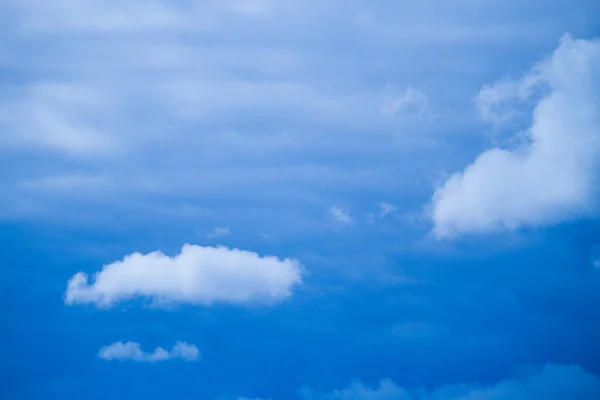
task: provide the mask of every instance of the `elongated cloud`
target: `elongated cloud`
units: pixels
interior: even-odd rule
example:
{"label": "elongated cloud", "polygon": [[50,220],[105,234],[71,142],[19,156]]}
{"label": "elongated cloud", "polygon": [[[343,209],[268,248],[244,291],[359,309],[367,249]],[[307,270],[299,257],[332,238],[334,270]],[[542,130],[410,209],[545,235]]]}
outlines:
{"label": "elongated cloud", "polygon": [[124,342],[118,341],[102,348],[98,354],[98,357],[107,360],[111,360],[124,361],[128,360],[140,362],[154,362],[163,361],[171,359],[181,359],[189,361],[195,361],[199,359],[199,350],[195,345],[191,345],[184,342],[177,342],[172,348],[170,352],[158,346],[153,352],[149,353],[142,350],[140,344],[132,341]]}
{"label": "elongated cloud", "polygon": [[549,60],[537,65],[519,81],[505,81],[483,88],[478,98],[478,104],[484,118],[492,122],[502,123],[515,114],[505,105],[515,103],[524,107],[524,103],[538,100],[533,112],[532,124],[527,131],[527,137],[516,150],[496,148],[483,152],[466,170],[454,174],[436,191],[431,204],[434,233],[438,238],[467,233],[479,233],[518,228],[524,226],[545,226],[590,215],[595,211],[598,179],[597,169],[600,156],[600,40],[575,40],[565,35]]}
{"label": "elongated cloud", "polygon": [[290,296],[292,287],[301,282],[301,264],[295,259],[281,259],[271,256],[261,257],[256,253],[223,247],[205,247],[186,244],[178,255],[170,257],[158,251],[147,254],[135,253],[127,256],[122,260],[106,265],[95,275],[92,283],[85,272],[78,272],[69,280],[65,298],[66,304],[87,303],[108,307],[120,302],[137,297],[150,298],[156,302],[201,304],[224,303],[240,304],[249,303],[271,304]]}

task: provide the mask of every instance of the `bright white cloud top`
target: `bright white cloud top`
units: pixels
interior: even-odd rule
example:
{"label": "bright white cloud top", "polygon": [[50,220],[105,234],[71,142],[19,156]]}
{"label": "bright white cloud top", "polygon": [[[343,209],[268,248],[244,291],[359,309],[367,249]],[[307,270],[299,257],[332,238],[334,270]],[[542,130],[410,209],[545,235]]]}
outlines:
{"label": "bright white cloud top", "polygon": [[172,348],[170,352],[158,346],[153,352],[144,352],[141,348],[140,344],[132,341],[124,342],[119,341],[103,347],[98,354],[98,357],[106,360],[148,362],[153,362],[164,361],[172,359],[180,359],[188,361],[196,361],[200,358],[200,353],[198,349],[195,345],[191,345],[184,342],[177,342]]}
{"label": "bright white cloud top", "polygon": [[243,304],[249,303],[270,304],[280,301],[291,295],[292,287],[301,282],[302,266],[299,261],[292,259],[282,259],[272,256],[261,257],[257,253],[223,247],[205,247],[186,244],[178,255],[170,257],[159,251],[146,254],[134,253],[121,260],[104,266],[102,270],[96,273],[92,283],[85,272],[78,272],[69,280],[65,298],[66,304],[87,303],[109,308],[117,303],[138,297],[150,298],[157,303],[185,303],[203,305],[218,303]]}
{"label": "bright white cloud top", "polygon": [[594,212],[597,182],[597,168],[600,155],[600,41],[575,40],[565,35],[551,58],[537,65],[519,81],[506,81],[484,88],[478,97],[479,107],[486,119],[500,123],[511,117],[510,111],[500,116],[497,110],[513,102],[537,102],[533,111],[532,124],[528,131],[528,137],[513,149],[496,148],[483,152],[466,170],[454,174],[436,191],[431,205],[435,236],[440,237],[513,229],[524,226],[544,226],[575,218],[584,217]]}

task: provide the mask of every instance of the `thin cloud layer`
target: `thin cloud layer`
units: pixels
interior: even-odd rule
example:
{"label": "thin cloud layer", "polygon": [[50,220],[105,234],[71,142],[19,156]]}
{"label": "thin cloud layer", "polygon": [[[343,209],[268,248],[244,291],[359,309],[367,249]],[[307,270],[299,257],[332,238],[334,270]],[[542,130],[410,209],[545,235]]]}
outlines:
{"label": "thin cloud layer", "polygon": [[329,217],[338,224],[342,225],[346,225],[351,224],[353,220],[348,211],[336,206],[329,207],[328,213]]}
{"label": "thin cloud layer", "polygon": [[170,352],[158,346],[153,352],[144,352],[141,348],[140,344],[132,341],[124,342],[118,341],[102,348],[98,354],[98,357],[106,360],[148,362],[152,362],[165,361],[171,359],[182,359],[188,361],[197,361],[200,354],[198,348],[194,345],[187,344],[186,342],[177,342],[172,348]]}
{"label": "thin cloud layer", "polygon": [[217,238],[223,236],[229,235],[231,231],[227,228],[219,227],[215,227],[211,232],[206,235],[206,238],[210,239]]}
{"label": "thin cloud layer", "polygon": [[538,370],[490,385],[475,385],[460,384],[441,387],[430,392],[423,390],[410,391],[401,387],[389,379],[382,380],[377,387],[372,388],[358,381],[341,390],[336,390],[330,393],[316,393],[306,387],[300,390],[302,400],[566,400],[587,400],[600,398],[600,379],[578,366],[566,366],[549,364]]}
{"label": "thin cloud layer", "polygon": [[[448,114],[440,120],[428,118],[457,103],[464,88],[459,76],[472,78],[471,67],[480,64],[480,52],[456,63],[444,55],[449,46],[458,52],[476,43],[506,46],[507,38],[538,40],[554,25],[534,26],[522,21],[491,22],[480,19],[484,11],[491,16],[499,14],[469,0],[453,2],[451,8],[443,0],[430,0],[427,6],[409,2],[384,2],[366,5],[358,1],[250,1],[229,0],[205,2],[68,0],[52,6],[29,0],[0,1],[4,46],[0,51],[1,66],[18,78],[1,82],[0,110],[1,148],[13,156],[6,158],[5,174],[0,219],[41,218],[64,223],[63,213],[77,221],[103,223],[115,213],[147,214],[174,214],[170,201],[225,198],[205,214],[223,213],[209,222],[203,213],[177,208],[178,218],[203,218],[202,224],[236,226],[224,216],[252,225],[265,224],[261,208],[284,213],[301,223],[310,222],[319,229],[320,222],[302,215],[309,207],[312,215],[345,196],[370,196],[373,191],[390,198],[399,187],[404,192],[416,190],[399,180],[413,180],[415,160],[398,156],[398,150],[423,149],[423,143],[439,143],[431,137],[444,137],[447,129],[461,123]],[[12,157],[23,162],[26,168],[12,166]],[[244,211],[236,201],[242,201],[255,212]],[[463,18],[473,12],[478,18]],[[433,61],[441,55],[445,62]]]}
{"label": "thin cloud layer", "polygon": [[186,244],[178,255],[170,257],[159,251],[146,254],[134,253],[121,260],[104,266],[102,270],[94,274],[93,282],[90,282],[86,273],[80,271],[69,280],[65,298],[66,304],[86,303],[109,307],[119,302],[138,297],[150,298],[159,303],[185,303],[207,305],[218,303],[242,304],[251,303],[271,304],[284,299],[291,295],[291,288],[301,281],[301,263],[293,259],[280,259],[273,256],[260,257],[257,253],[223,247],[205,247]]}
{"label": "thin cloud layer", "polygon": [[438,238],[470,233],[479,233],[518,228],[524,226],[544,226],[592,214],[595,208],[597,175],[596,171],[600,154],[600,119],[598,113],[600,106],[600,40],[577,40],[565,35],[551,58],[534,67],[528,75],[516,82],[503,82],[483,89],[479,97],[479,107],[485,119],[494,122],[502,122],[511,117],[510,109],[501,113],[497,111],[508,103],[534,101],[539,98],[533,110],[532,124],[528,130],[528,137],[515,149],[495,148],[484,152],[464,171],[453,174],[435,193],[431,204],[434,233]]}

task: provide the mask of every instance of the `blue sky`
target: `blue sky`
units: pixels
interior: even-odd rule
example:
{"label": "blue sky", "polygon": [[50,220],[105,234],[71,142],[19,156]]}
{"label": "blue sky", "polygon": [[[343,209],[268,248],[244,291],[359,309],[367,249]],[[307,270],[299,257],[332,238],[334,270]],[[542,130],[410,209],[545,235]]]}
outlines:
{"label": "blue sky", "polygon": [[0,1],[0,265],[3,274],[0,283],[0,399],[112,398],[253,400],[592,400],[600,398],[600,164],[600,13],[594,1],[445,1],[183,0],[64,0],[53,4],[29,0]]}

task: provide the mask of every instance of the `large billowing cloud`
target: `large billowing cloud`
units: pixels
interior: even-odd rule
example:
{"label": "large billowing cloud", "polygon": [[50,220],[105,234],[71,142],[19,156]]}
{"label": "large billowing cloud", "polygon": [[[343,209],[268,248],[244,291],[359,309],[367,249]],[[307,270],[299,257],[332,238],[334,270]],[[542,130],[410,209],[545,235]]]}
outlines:
{"label": "large billowing cloud", "polygon": [[116,303],[137,297],[152,298],[155,302],[186,303],[208,305],[214,303],[231,303],[235,304],[254,303],[271,304],[290,296],[292,287],[300,282],[302,266],[296,259],[281,259],[271,256],[261,257],[256,253],[223,247],[205,247],[186,244],[178,255],[170,257],[158,251],[147,254],[135,253],[127,256],[122,260],[104,266],[102,270],[96,273],[92,283],[85,272],[78,272],[69,280],[65,298],[66,304],[91,303],[101,306],[111,306]]}
{"label": "large billowing cloud", "polygon": [[600,398],[600,379],[578,366],[547,365],[540,369],[520,374],[518,378],[509,379],[490,385],[473,385],[461,384],[441,387],[430,392],[423,390],[409,391],[388,379],[382,380],[377,387],[371,388],[360,382],[355,382],[346,388],[328,393],[316,393],[307,388],[300,389],[302,400],[566,400],[588,400]]}
{"label": "large billowing cloud", "polygon": [[141,348],[139,343],[129,341],[124,343],[120,341],[103,347],[98,353],[98,357],[107,360],[111,360],[124,361],[128,360],[140,362],[154,362],[163,361],[171,359],[181,359],[189,361],[195,361],[199,359],[199,350],[195,345],[191,345],[184,342],[177,342],[172,348],[170,352],[158,346],[152,353],[144,352]]}
{"label": "large billowing cloud", "polygon": [[484,152],[462,172],[455,173],[436,191],[431,204],[435,236],[443,237],[467,233],[480,233],[529,226],[544,226],[575,218],[587,216],[594,212],[598,178],[597,170],[600,154],[600,40],[575,40],[565,35],[551,58],[535,66],[525,77],[517,81],[504,81],[482,89],[478,97],[478,105],[484,118],[494,123],[504,123],[516,114],[514,106],[527,107],[527,103],[535,103],[531,125],[517,147],[509,149],[495,148]]}

